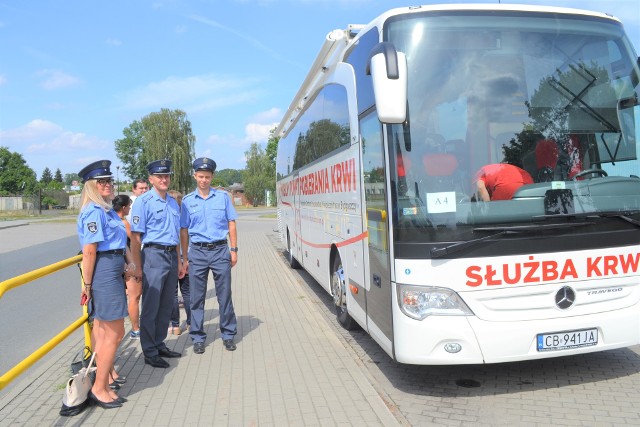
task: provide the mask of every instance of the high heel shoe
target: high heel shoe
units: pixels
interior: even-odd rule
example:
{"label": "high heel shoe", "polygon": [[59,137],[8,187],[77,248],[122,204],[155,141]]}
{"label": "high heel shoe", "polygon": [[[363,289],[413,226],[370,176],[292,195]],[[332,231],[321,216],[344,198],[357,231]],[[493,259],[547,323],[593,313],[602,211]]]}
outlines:
{"label": "high heel shoe", "polygon": [[114,382],[109,384],[109,386],[112,390],[116,391],[120,389],[121,388],[120,384],[114,381]]}
{"label": "high heel shoe", "polygon": [[114,377],[110,374],[109,373],[110,378],[114,381],[112,382],[115,383],[119,385],[122,385],[126,383],[126,377],[124,376],[119,376],[119,377],[114,379]]}
{"label": "high heel shoe", "polygon": [[110,402],[104,402],[100,400],[95,396],[91,390],[90,390],[87,395],[88,399],[94,403],[98,406],[104,409],[109,409],[122,407],[122,403],[117,400],[114,400]]}

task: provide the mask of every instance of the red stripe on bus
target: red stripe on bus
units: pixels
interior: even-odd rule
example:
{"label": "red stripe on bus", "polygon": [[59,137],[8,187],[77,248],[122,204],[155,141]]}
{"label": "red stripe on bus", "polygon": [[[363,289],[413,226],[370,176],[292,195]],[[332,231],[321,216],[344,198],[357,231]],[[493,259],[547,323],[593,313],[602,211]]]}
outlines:
{"label": "red stripe on bus", "polygon": [[[368,230],[358,235],[344,241],[336,243],[336,247],[342,247],[359,241],[365,239],[368,235]],[[298,235],[298,237],[303,244],[316,248],[330,248],[332,244],[331,243],[325,244],[317,244],[307,241],[303,239]]]}

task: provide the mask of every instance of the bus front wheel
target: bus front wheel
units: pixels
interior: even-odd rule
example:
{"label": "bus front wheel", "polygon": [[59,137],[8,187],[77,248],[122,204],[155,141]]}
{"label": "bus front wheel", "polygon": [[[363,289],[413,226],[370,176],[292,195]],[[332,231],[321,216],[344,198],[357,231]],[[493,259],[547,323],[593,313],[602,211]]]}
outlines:
{"label": "bus front wheel", "polygon": [[352,330],[356,328],[356,323],[350,315],[349,315],[346,302],[346,279],[340,257],[337,254],[334,260],[331,283],[333,299],[336,310],[336,317],[341,326],[347,330]]}

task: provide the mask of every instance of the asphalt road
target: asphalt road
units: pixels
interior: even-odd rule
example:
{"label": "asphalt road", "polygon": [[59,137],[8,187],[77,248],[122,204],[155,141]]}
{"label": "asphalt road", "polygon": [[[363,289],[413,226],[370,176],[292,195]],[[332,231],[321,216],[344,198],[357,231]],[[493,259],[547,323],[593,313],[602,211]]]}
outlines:
{"label": "asphalt road", "polygon": [[[83,314],[79,305],[80,285],[80,277],[78,267],[72,266],[8,291],[0,300],[0,374],[3,374],[56,335]],[[49,235],[38,235],[40,230],[44,230],[40,224],[32,224],[0,230],[0,282],[76,255],[78,251],[78,241],[75,235],[75,225],[71,223],[62,223],[56,226],[57,230]],[[21,247],[29,239],[39,239],[45,243],[31,243],[28,247],[7,251],[7,246]],[[50,241],[46,239],[59,235],[69,234],[69,236]],[[7,392],[11,387],[10,383],[1,393]],[[83,334],[80,329],[73,334]]]}

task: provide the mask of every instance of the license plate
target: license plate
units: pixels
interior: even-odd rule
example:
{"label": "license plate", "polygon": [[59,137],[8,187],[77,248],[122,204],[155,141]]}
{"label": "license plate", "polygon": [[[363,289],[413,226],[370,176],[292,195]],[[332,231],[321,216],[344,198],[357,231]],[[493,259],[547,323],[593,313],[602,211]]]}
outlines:
{"label": "license plate", "polygon": [[595,329],[591,329],[542,334],[537,334],[537,349],[539,352],[548,351],[552,351],[572,349],[589,346],[595,346],[598,342],[598,330],[594,328]]}

